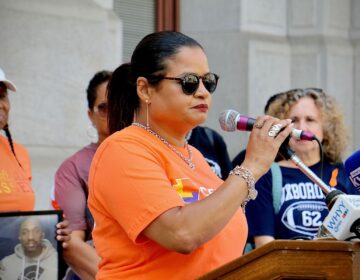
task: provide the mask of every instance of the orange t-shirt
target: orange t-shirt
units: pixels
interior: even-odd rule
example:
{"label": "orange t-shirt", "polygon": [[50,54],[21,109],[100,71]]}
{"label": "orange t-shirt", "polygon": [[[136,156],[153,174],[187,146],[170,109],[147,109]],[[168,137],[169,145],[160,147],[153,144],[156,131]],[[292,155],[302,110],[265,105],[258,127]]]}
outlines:
{"label": "orange t-shirt", "polygon": [[13,143],[16,155],[21,165],[20,166],[11,150],[8,140],[4,136],[0,135],[0,149],[1,153],[0,168],[0,212],[17,211],[30,211],[34,209],[35,200],[35,196],[31,186],[31,165],[29,156],[25,148],[19,144]]}
{"label": "orange t-shirt", "polygon": [[[194,279],[242,255],[248,231],[245,216],[240,208],[226,226],[211,240],[187,255],[168,250],[157,243],[141,235],[142,231],[155,219],[169,209],[197,201],[209,195],[222,184],[222,180],[214,174],[199,151],[192,147],[193,159],[197,169],[192,170],[179,156],[152,134],[141,128],[135,126],[131,126],[108,137],[99,147],[92,162],[89,178],[89,206],[96,223],[93,234],[96,250],[101,258],[97,279]],[[187,156],[187,150],[183,148],[177,149]]]}

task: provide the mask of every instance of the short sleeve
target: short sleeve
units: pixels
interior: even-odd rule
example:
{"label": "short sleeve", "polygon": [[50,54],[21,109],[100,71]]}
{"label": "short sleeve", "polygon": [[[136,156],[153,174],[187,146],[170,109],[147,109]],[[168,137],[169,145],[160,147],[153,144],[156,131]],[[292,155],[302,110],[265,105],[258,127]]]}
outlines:
{"label": "short sleeve", "polygon": [[55,175],[55,199],[58,204],[63,211],[70,224],[70,228],[73,230],[87,230],[85,215],[86,201],[86,196],[83,188],[87,186],[82,185],[83,183],[77,171],[75,164],[69,158],[60,166]]}
{"label": "short sleeve", "polygon": [[[154,151],[146,146],[131,142],[109,142],[104,145],[94,159],[91,168],[89,180],[90,193],[89,198],[90,210],[96,208],[96,211],[101,211],[105,215],[115,219],[133,242],[136,242],[139,235],[151,222],[164,212],[171,208],[184,205],[184,203],[173,187],[166,173],[168,169],[161,157]],[[122,160],[126,157],[126,163]]]}

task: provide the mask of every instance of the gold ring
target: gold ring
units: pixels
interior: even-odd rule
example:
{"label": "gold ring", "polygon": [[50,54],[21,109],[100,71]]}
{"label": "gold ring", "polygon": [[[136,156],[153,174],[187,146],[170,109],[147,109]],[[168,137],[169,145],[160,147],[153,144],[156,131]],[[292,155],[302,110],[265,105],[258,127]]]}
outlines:
{"label": "gold ring", "polygon": [[282,125],[280,124],[276,124],[272,126],[271,127],[268,133],[269,138],[270,137],[274,137],[275,138],[281,130],[282,129]]}

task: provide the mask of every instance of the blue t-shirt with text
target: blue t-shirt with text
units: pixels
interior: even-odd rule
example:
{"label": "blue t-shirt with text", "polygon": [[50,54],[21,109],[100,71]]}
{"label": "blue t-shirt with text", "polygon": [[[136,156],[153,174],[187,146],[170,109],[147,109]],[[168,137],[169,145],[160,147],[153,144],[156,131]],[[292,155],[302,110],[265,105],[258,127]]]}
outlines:
{"label": "blue t-shirt with text", "polygon": [[[296,168],[280,167],[282,175],[282,183],[281,200],[279,212],[276,215],[273,206],[272,183],[272,176],[270,171],[260,178],[256,185],[259,194],[256,200],[249,202],[246,207],[246,214],[249,226],[249,237],[251,240],[253,236],[267,235],[272,236],[276,239],[297,239],[299,238],[312,239],[328,213],[324,195],[319,187],[308,178],[303,172]],[[328,185],[349,194],[358,194],[348,178],[342,164],[333,165],[328,163],[324,163],[323,172],[323,181]],[[319,163],[309,167],[314,173],[318,175],[320,171],[320,165]]]}

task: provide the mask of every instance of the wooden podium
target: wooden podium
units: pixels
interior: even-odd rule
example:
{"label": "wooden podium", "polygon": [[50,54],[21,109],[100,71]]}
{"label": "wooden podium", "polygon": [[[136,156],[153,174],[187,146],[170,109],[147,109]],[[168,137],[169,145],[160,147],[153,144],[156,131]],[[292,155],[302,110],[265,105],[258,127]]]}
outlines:
{"label": "wooden podium", "polygon": [[279,280],[312,279],[317,280],[321,279],[342,280],[360,279],[360,243],[331,240],[275,240],[259,248],[254,250],[231,262],[199,278],[202,280],[223,279],[268,280]]}

